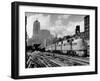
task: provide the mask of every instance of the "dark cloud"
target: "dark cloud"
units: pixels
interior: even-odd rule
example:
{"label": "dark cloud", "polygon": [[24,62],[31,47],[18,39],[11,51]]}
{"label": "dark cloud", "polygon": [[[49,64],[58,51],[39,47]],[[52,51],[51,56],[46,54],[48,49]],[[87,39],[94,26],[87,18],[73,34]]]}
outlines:
{"label": "dark cloud", "polygon": [[81,21],[84,19],[85,15],[71,15],[68,19],[68,21],[76,22]]}
{"label": "dark cloud", "polygon": [[[67,32],[67,34],[69,32],[70,34],[73,29],[74,30],[76,30],[72,28],[75,27],[78,23],[79,25],[81,21],[82,22],[84,19],[85,15],[81,15],[75,14],[77,15],[71,14],[62,14],[48,13],[42,13],[30,12],[26,12],[25,15],[32,18],[32,15],[34,17],[40,17],[37,19],[39,19],[41,26],[41,28],[51,30],[49,31],[55,33],[55,32],[59,34],[60,35],[62,35],[65,30],[65,34],[66,34],[66,30],[67,31],[66,29],[69,29],[70,30],[70,31]],[[31,19],[29,23],[28,24],[32,21],[34,20],[34,19],[35,18]],[[30,24],[32,27],[30,28],[33,28],[33,23],[33,21],[32,24]],[[82,27],[85,27],[83,25],[82,23]],[[71,23],[73,24],[70,24]],[[72,30],[71,30],[70,29],[72,29]]]}

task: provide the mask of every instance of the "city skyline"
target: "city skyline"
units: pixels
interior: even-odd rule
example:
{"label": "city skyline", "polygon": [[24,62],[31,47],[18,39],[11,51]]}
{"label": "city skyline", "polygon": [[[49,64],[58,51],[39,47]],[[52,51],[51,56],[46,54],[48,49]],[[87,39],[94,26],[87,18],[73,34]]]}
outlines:
{"label": "city skyline", "polygon": [[27,16],[27,24],[26,29],[27,27],[27,33],[30,39],[32,37],[33,31],[32,32],[33,28],[33,24],[36,19],[40,22],[40,29],[44,29],[49,30],[51,34],[55,36],[56,34],[58,37],[62,37],[66,35],[71,35],[75,34],[75,31],[76,25],[80,25],[80,31],[83,32],[84,30],[84,19],[85,15],[74,15],[70,14],[72,15],[66,14],[67,15],[63,14],[65,15],[61,14],[57,14],[43,13],[37,13],[27,12],[26,11],[25,16]]}

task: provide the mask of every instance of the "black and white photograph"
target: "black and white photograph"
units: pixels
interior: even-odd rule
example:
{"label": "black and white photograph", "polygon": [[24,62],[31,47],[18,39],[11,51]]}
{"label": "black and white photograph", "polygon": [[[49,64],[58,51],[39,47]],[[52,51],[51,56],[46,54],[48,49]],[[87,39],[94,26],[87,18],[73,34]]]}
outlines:
{"label": "black and white photograph", "polygon": [[25,33],[26,47],[25,52],[26,50],[25,61],[25,67],[28,68],[36,68],[53,67],[61,67],[74,66],[72,67],[79,66],[88,66],[90,62],[89,63],[90,52],[90,48],[89,50],[90,45],[90,41],[89,39],[90,35],[89,31],[90,27],[90,17],[89,15],[71,14],[59,14],[53,13],[55,14],[47,13],[25,12],[25,25],[26,29]]}
{"label": "black and white photograph", "polygon": [[65,76],[79,75],[92,74],[97,74],[97,7],[91,6],[67,5],[55,4],[41,3],[21,2],[13,2],[12,5],[12,58],[11,56],[12,60],[11,59],[12,65],[12,78],[16,79],[25,78],[37,78],[46,77]]}

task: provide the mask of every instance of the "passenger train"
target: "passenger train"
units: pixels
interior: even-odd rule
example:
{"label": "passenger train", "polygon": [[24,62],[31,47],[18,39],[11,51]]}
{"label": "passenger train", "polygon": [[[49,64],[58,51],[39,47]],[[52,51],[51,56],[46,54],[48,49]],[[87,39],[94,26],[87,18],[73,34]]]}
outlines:
{"label": "passenger train", "polygon": [[[82,38],[76,38],[78,39],[72,38],[74,39],[60,41],[58,42],[47,46],[45,50],[51,52],[59,52],[63,54],[71,54],[77,56],[87,56],[87,51],[86,47]],[[70,43],[70,41],[71,41],[71,42]]]}

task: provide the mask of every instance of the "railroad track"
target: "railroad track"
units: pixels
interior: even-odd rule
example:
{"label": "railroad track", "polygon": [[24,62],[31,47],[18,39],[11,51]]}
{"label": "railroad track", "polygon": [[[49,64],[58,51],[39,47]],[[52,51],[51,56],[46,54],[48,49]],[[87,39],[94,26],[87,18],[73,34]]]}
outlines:
{"label": "railroad track", "polygon": [[[80,65],[88,65],[89,63],[89,61],[85,60],[72,57],[63,55],[55,54],[55,57],[61,59],[65,60],[69,60],[73,62],[74,63],[76,63]],[[49,53],[52,57],[53,54],[51,52],[51,54]]]}
{"label": "railroad track", "polygon": [[85,60],[77,59],[73,57],[71,57],[65,56],[67,57],[63,56],[60,56],[60,58],[68,59],[74,62],[84,65],[88,65],[90,63],[86,61]]}
{"label": "railroad track", "polygon": [[[30,55],[30,57],[27,62],[28,68],[33,68],[37,67],[35,68],[44,67],[59,67],[64,65],[64,64],[61,65],[60,63],[62,62],[63,64],[65,62],[66,64],[66,66],[71,66],[82,65],[89,65],[89,62],[86,60],[87,61],[79,59],[72,57],[63,55],[55,54],[54,55],[51,53],[45,54],[47,53],[44,54],[43,52],[43,54],[41,53],[42,54]],[[56,62],[59,60],[60,62]],[[48,57],[48,54],[50,55]],[[68,65],[67,64],[68,62]]]}
{"label": "railroad track", "polygon": [[45,61],[43,62],[49,66],[47,67],[56,67],[60,66],[60,65],[53,62],[51,60],[44,56],[41,56],[42,60],[40,61]]}
{"label": "railroad track", "polygon": [[[27,62],[28,68],[32,68],[32,65],[34,67],[38,67],[36,68],[41,67],[56,67],[61,66],[49,60],[47,57],[43,56],[39,55],[41,56],[37,55],[36,55],[33,59],[31,55]],[[34,58],[35,58],[35,59],[34,60]]]}

